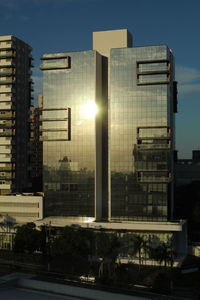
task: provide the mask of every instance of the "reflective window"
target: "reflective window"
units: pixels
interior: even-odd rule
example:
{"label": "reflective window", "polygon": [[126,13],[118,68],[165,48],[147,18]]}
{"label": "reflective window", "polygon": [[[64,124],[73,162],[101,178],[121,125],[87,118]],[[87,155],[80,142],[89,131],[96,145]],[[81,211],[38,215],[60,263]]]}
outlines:
{"label": "reflective window", "polygon": [[[44,184],[45,202],[45,214],[48,216],[55,216],[94,217],[95,177],[95,118],[88,115],[88,111],[92,112],[92,104],[95,103],[96,69],[96,56],[94,51],[84,51],[65,54],[71,58],[71,68],[64,70],[49,70],[43,71],[44,79],[44,110],[42,116],[43,119],[50,119],[53,121],[43,121],[43,136],[49,140],[54,139],[62,139],[59,141],[43,141]],[[67,129],[68,124],[67,119],[67,111],[61,109],[71,107],[71,140],[67,142],[66,138],[67,132],[63,131],[59,131],[53,132],[52,129]],[[61,108],[58,110],[50,110],[54,108]]]}
{"label": "reflective window", "polygon": [[[110,169],[111,182],[110,185],[111,194],[110,198],[111,204],[111,216],[112,220],[134,220],[163,221],[168,219],[168,206],[171,199],[171,169],[172,141],[173,137],[171,131],[173,124],[171,97],[171,87],[173,76],[170,72],[170,68],[172,65],[172,58],[169,49],[165,46],[151,46],[149,47],[140,47],[121,49],[112,49],[110,61]],[[154,81],[160,82],[164,80],[169,80],[169,84],[142,85],[138,85],[138,72],[145,73],[140,75],[141,80]]]}

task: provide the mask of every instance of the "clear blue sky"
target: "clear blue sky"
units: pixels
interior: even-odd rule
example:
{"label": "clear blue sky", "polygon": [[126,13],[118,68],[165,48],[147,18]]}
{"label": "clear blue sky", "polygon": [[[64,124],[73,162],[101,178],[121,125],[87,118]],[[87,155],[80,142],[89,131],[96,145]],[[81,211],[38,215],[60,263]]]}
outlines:
{"label": "clear blue sky", "polygon": [[179,112],[176,117],[176,142],[179,153],[179,157],[190,157],[192,149],[200,149],[200,136],[199,132],[200,126],[200,42],[199,34],[200,26],[200,0],[129,0],[0,0],[0,35],[12,34],[22,39],[33,47],[33,55],[35,59],[35,65],[34,76],[36,93],[41,92],[41,74],[39,70],[39,58],[43,53],[65,51],[74,51],[91,49],[91,35],[92,31],[126,28],[134,35],[134,44],[138,46],[146,45],[165,44],[172,48],[176,59],[176,78],[179,83]]}

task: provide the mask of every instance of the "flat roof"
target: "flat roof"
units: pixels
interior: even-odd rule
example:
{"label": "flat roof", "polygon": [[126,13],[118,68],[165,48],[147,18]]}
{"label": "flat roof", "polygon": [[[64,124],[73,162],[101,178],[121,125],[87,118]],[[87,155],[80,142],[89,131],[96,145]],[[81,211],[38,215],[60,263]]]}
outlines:
{"label": "flat roof", "polygon": [[102,222],[88,221],[82,222],[78,220],[70,218],[64,217],[57,217],[51,216],[53,217],[49,217],[39,220],[36,221],[36,225],[41,226],[39,225],[49,224],[54,227],[75,226],[85,228],[97,229],[114,230],[120,230],[141,231],[145,231],[166,232],[170,232],[174,231],[175,232],[182,231],[183,227],[186,222],[186,220],[177,220],[169,222]]}

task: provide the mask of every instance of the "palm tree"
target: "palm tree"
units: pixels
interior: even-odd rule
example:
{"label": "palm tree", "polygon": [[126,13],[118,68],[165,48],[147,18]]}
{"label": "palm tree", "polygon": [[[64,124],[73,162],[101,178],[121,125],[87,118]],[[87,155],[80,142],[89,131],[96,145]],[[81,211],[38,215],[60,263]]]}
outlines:
{"label": "palm tree", "polygon": [[134,256],[137,256],[138,254],[139,260],[139,270],[140,270],[142,259],[142,251],[146,251],[147,243],[141,235],[134,235],[132,240],[130,240],[134,243],[132,245],[132,249],[131,251]]}
{"label": "palm tree", "polygon": [[111,278],[112,273],[114,272],[111,272],[111,266],[113,270],[114,269],[115,263],[119,253],[120,246],[120,242],[117,236],[118,235],[111,235],[108,233],[102,233],[102,231],[99,235],[99,239],[97,247],[99,252],[98,255],[102,257],[102,261],[99,268],[99,278],[103,275],[105,275],[105,266],[107,266],[108,278],[108,279]]}
{"label": "palm tree", "polygon": [[172,269],[174,261],[173,258],[172,240],[170,239],[169,238],[167,242],[162,242],[156,247],[151,246],[153,245],[149,245],[149,250],[148,248],[149,256],[151,257],[157,261],[159,262],[160,266],[164,263],[165,271],[168,264],[169,265],[170,265]]}

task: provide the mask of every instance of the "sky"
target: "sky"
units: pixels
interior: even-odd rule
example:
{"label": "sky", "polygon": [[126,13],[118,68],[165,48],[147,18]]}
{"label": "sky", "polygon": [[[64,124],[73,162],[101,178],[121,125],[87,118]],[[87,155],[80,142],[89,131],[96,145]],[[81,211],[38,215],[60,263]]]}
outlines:
{"label": "sky", "polygon": [[119,29],[127,28],[133,35],[134,45],[140,46],[166,44],[172,49],[175,57],[176,69],[176,79],[178,82],[178,101],[179,105],[176,117],[176,147],[179,154],[179,158],[190,158],[192,149],[200,150],[200,112],[200,40],[199,36],[200,22],[200,0],[165,0],[0,0],[0,35],[14,35],[27,43],[33,47],[34,66],[33,77],[35,84],[35,95],[42,92],[42,75],[39,69],[40,58],[44,53],[87,50],[92,48],[92,31]]}

